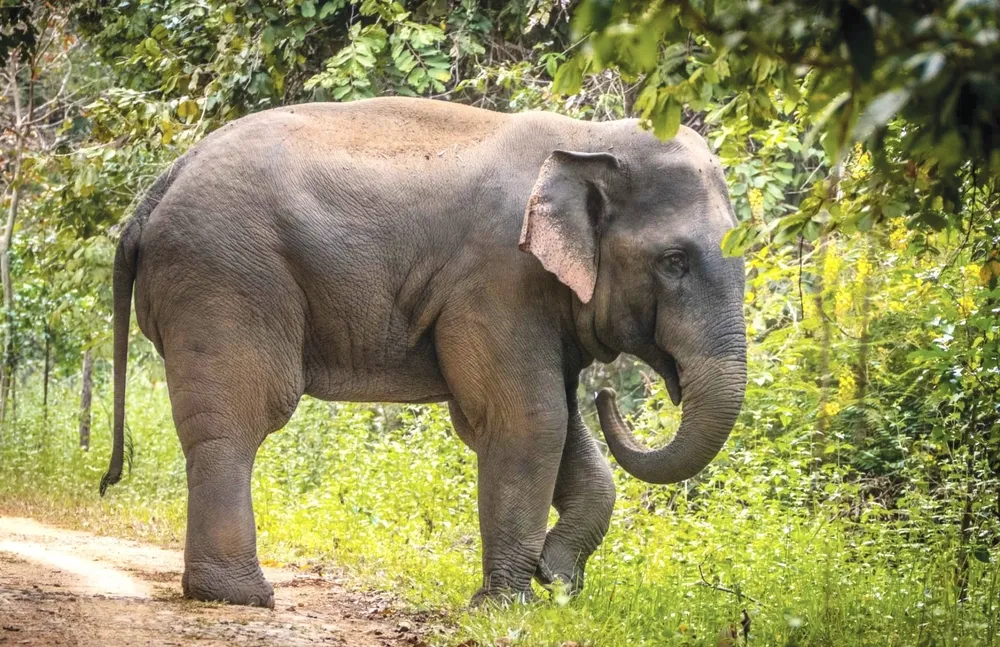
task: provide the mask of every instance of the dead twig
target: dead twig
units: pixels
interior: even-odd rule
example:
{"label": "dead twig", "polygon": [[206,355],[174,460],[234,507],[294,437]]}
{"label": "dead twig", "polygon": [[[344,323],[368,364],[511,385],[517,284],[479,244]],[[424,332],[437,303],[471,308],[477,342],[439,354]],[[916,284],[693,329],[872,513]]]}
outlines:
{"label": "dead twig", "polygon": [[710,583],[704,576],[702,565],[699,563],[698,568],[701,581],[697,582],[697,585],[706,587],[718,591],[728,593],[734,595],[741,601],[745,599],[760,606],[766,606],[759,601],[752,597],[734,589]]}

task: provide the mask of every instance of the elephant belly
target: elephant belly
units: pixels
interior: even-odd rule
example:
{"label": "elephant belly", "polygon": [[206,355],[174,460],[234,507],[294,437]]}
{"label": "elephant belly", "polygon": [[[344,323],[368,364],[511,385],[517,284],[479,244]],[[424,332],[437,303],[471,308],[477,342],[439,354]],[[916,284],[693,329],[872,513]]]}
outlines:
{"label": "elephant belly", "polygon": [[433,329],[444,290],[430,283],[439,272],[441,252],[414,244],[411,239],[423,237],[403,224],[394,225],[390,210],[373,210],[364,217],[350,218],[333,210],[324,217],[320,235],[305,220],[288,222],[281,228],[286,241],[285,260],[304,296],[306,335],[303,358],[306,375],[306,393],[320,399],[361,402],[395,402],[410,403],[450,400],[450,391],[441,373],[433,338]]}
{"label": "elephant belly", "polygon": [[408,349],[404,352],[344,353],[342,348],[328,347],[319,352],[307,353],[305,360],[306,375],[306,394],[324,400],[363,402],[388,402],[411,403],[442,402],[451,399],[450,391],[441,373],[432,347]]}
{"label": "elephant belly", "polygon": [[437,383],[422,376],[407,375],[405,371],[382,371],[374,372],[369,370],[364,372],[353,372],[346,374],[336,371],[331,371],[328,377],[310,382],[305,393],[318,399],[336,401],[418,403],[443,402],[451,399],[451,395],[443,382]]}

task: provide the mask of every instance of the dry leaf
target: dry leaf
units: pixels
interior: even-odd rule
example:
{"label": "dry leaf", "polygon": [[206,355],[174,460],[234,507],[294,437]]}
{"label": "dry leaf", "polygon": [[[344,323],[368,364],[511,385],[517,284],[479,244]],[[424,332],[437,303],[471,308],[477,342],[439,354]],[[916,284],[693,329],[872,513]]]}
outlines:
{"label": "dry leaf", "polygon": [[738,643],[739,634],[734,624],[730,624],[722,629],[719,634],[719,638],[716,644],[716,647],[735,647]]}

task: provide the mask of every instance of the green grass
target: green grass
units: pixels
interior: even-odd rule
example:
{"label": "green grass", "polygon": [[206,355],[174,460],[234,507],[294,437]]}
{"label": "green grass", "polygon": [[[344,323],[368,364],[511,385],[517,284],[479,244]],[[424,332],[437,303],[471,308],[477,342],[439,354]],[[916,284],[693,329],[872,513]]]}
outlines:
{"label": "green grass", "polygon": [[[751,429],[739,428],[722,456],[698,482],[666,487],[649,487],[614,469],[620,492],[611,530],[589,567],[586,591],[575,600],[544,594],[538,604],[469,612],[465,604],[480,582],[474,456],[451,432],[445,407],[368,407],[304,400],[290,425],[267,440],[259,456],[253,482],[261,559],[266,563],[339,565],[361,586],[394,591],[412,608],[442,611],[458,631],[432,640],[451,645],[471,639],[483,644],[554,645],[570,642],[605,647],[652,645],[718,645],[720,633],[739,626],[745,609],[750,621],[750,645],[1000,645],[1000,601],[997,563],[972,560],[969,601],[959,603],[953,582],[958,531],[943,523],[926,498],[907,500],[905,509],[886,510],[866,499],[836,469],[811,475],[801,449],[761,438]],[[0,509],[101,532],[179,546],[182,541],[186,497],[183,460],[170,418],[166,389],[159,366],[136,363],[130,376],[128,416],[136,453],[132,473],[102,500],[96,490],[110,452],[110,388],[99,381],[91,452],[76,448],[76,396],[73,383],[56,383],[47,424],[42,422],[36,390],[19,394],[18,418],[0,437]],[[641,429],[657,425],[666,415],[652,407],[639,420]]]}

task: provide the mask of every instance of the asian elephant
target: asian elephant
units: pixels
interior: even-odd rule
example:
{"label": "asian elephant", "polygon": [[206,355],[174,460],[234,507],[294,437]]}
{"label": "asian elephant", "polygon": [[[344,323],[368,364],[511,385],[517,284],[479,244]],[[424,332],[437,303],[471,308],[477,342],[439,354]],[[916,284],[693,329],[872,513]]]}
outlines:
{"label": "asian elephant", "polygon": [[[483,583],[476,599],[522,599],[531,596],[531,579],[582,587],[585,563],[608,529],[616,492],[607,462],[581,419],[577,394],[579,372],[595,360],[610,362],[623,352],[638,356],[662,376],[674,404],[684,403],[681,426],[672,442],[654,451],[640,446],[623,420],[610,389],[597,394],[600,422],[612,454],[627,472],[652,484],[691,478],[709,463],[724,444],[741,408],[746,378],[743,262],[720,253],[721,237],[736,224],[722,170],[699,134],[687,129],[663,143],[631,120],[597,123],[541,112],[508,115],[429,99],[387,98],[340,104],[308,104],[270,110],[237,120],[206,137],[156,181],[123,229],[114,262],[114,449],[101,489],[120,480],[123,460],[127,347],[132,295],[139,326],[164,359],[173,418],[184,451],[189,492],[183,590],[191,598],[272,607],[273,593],[258,564],[250,484],[255,455],[265,436],[285,426],[303,395],[338,401],[447,402],[457,434],[477,454]],[[559,512],[558,522],[547,532],[549,505]]]}

